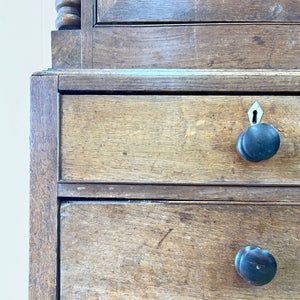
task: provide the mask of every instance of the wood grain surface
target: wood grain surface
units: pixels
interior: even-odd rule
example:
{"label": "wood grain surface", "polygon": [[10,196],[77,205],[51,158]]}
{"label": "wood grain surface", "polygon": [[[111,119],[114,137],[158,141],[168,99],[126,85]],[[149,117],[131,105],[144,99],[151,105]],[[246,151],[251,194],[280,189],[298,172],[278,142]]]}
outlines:
{"label": "wood grain surface", "polygon": [[[93,203],[68,203],[61,206],[61,300],[78,299],[283,299],[300,299],[299,275],[300,271],[299,243],[300,209],[293,206],[284,207],[272,206],[217,206],[139,204],[135,205],[125,204],[108,205]],[[272,282],[262,287],[254,287],[245,282],[236,272],[234,266],[234,259],[237,252],[246,245],[257,245],[271,252],[277,261],[278,271]]]}
{"label": "wood grain surface", "polygon": [[86,0],[82,0],[82,19],[81,24],[82,22],[81,39],[81,68],[84,69],[89,69],[93,68],[92,62],[93,56],[93,35],[92,33],[94,29],[95,22],[94,18],[95,10],[97,8],[94,7],[95,3],[95,1]]}
{"label": "wood grain surface", "polygon": [[48,300],[53,300],[57,299],[57,288],[58,284],[57,277],[58,228],[57,181],[57,150],[58,146],[57,135],[58,128],[57,127],[57,100],[58,80],[58,76],[33,76],[31,83],[31,136],[30,191],[30,263],[29,286],[29,300],[35,300],[39,299]]}
{"label": "wood grain surface", "polygon": [[81,35],[80,30],[63,30],[59,31],[51,31],[52,55],[52,69],[81,69]]}
{"label": "wood grain surface", "polygon": [[245,25],[235,24],[211,25],[207,24],[202,26],[105,26],[94,28],[92,40],[92,49],[89,54],[92,58],[92,68],[178,68],[211,69],[226,68],[247,69],[271,69],[288,68],[295,69],[300,68],[300,26],[296,25]]}
{"label": "wood grain surface", "polygon": [[233,21],[237,22],[250,21],[258,22],[261,21],[296,22],[300,22],[300,4],[298,0],[247,0],[237,1],[231,0],[227,1],[219,0],[206,0],[202,1],[196,0],[166,0],[162,1],[158,0],[97,0],[97,22],[104,22],[114,23],[127,22],[144,22],[142,23],[153,22],[159,23],[166,22],[216,22]]}
{"label": "wood grain surface", "polygon": [[[300,104],[298,96],[207,96],[145,95],[61,95],[60,180],[81,181],[149,183],[164,183],[223,184],[287,184],[299,185],[300,181],[300,129],[299,122]],[[235,148],[239,135],[250,126],[247,111],[256,99],[265,111],[262,121],[277,128],[281,138],[281,145],[277,154],[271,159],[257,163],[250,163],[241,158]]]}
{"label": "wood grain surface", "polygon": [[118,91],[159,92],[213,92],[217,93],[224,92],[261,92],[289,92],[293,93],[300,92],[300,70],[289,69],[283,70],[243,70],[235,69],[231,70],[221,69],[208,70],[186,69],[102,69],[100,70],[53,70],[37,73],[41,75],[54,74],[59,76],[59,89],[63,92],[81,92]]}

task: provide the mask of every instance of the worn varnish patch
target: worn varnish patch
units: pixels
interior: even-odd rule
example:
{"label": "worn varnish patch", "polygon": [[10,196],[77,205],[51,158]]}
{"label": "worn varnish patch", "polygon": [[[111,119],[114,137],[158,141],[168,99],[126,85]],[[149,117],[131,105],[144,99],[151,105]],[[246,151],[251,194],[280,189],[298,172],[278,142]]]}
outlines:
{"label": "worn varnish patch", "polygon": [[[299,230],[300,222],[300,209],[294,206],[283,207],[277,206],[257,206],[195,205],[131,204],[104,204],[88,202],[84,203],[72,203],[61,208],[61,299],[239,299],[288,299],[292,294],[294,299],[300,298],[300,286],[298,280],[300,261],[298,253],[300,238]],[[273,281],[268,285],[261,287],[255,287],[248,284],[235,272],[234,259],[237,252],[246,245],[257,245],[271,252],[277,261],[278,271]]]}

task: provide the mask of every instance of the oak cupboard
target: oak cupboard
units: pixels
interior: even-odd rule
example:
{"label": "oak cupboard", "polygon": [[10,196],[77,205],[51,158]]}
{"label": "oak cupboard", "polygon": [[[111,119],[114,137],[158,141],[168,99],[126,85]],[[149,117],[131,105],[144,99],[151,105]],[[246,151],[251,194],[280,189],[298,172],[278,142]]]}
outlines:
{"label": "oak cupboard", "polygon": [[[298,255],[300,244],[300,145],[299,98],[300,92],[299,1],[239,1],[206,1],[66,0],[56,0],[58,30],[52,32],[52,69],[33,74],[31,81],[31,145],[30,270],[29,299],[298,299],[300,295],[300,264]],[[273,281],[263,286],[252,286],[236,272],[237,252],[247,246],[259,246],[275,257],[277,271]],[[237,144],[242,133],[259,122],[272,126],[280,136],[280,145],[276,154],[269,159],[254,163],[243,159]],[[242,266],[251,276],[268,268],[261,260],[254,265],[254,272],[249,265]],[[260,122],[250,107],[256,100],[264,111]],[[254,144],[266,145],[267,137]],[[247,262],[250,255],[240,258]]]}

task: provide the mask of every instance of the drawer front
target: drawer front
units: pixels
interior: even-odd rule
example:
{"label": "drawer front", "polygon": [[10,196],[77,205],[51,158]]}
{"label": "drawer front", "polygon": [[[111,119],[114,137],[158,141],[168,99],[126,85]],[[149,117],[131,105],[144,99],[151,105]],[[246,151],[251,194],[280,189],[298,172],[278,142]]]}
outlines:
{"label": "drawer front", "polygon": [[[124,204],[86,203],[69,203],[61,206],[61,299],[257,299],[300,299],[300,270],[299,244],[300,209],[295,206],[252,206],[226,205],[228,206],[204,205]],[[261,287],[250,286],[235,272],[234,259],[238,251],[248,245],[257,245],[271,252],[277,261],[277,274],[271,283]]]}
{"label": "drawer front", "polygon": [[202,1],[196,0],[166,0],[162,1],[158,0],[154,0],[150,1],[146,0],[97,0],[97,23],[112,23],[141,22],[145,23],[150,22],[162,23],[171,22],[226,22],[231,21],[248,22],[269,21],[292,22],[299,21],[299,15],[300,5],[298,0],[261,0],[253,1],[245,0],[237,1],[231,0],[227,1],[219,0],[206,0]]}
{"label": "drawer front", "polygon": [[[221,183],[236,184],[300,184],[300,128],[299,124],[300,98],[288,96],[202,96],[122,95],[61,95],[60,152],[60,179],[64,181],[126,182],[153,183],[168,183],[217,184]],[[247,111],[255,100],[258,100],[264,111],[263,122],[271,125],[278,130],[281,140],[279,151],[271,159],[255,163],[248,162],[241,158],[236,149],[239,135],[250,126]]]}
{"label": "drawer front", "polygon": [[93,29],[93,48],[87,53],[91,60],[93,69],[146,69],[150,68],[185,69],[300,69],[300,26],[295,23],[291,24],[267,24],[263,23],[255,24],[217,24],[181,26],[99,26]]}

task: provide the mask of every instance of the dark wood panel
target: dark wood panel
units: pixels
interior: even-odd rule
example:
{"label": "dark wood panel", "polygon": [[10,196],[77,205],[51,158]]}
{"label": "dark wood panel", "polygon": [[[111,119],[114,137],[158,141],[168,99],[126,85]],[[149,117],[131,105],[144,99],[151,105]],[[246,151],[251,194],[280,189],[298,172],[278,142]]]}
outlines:
{"label": "dark wood panel", "polygon": [[[300,184],[300,147],[300,134],[299,119],[300,107],[299,96],[212,96],[138,95],[63,95],[61,99],[61,170],[60,179],[74,181],[86,181],[137,183],[165,183],[212,184],[217,185],[224,182],[231,184]],[[239,135],[250,126],[247,111],[255,101],[259,101],[264,111],[263,121],[275,127],[279,132],[281,139],[281,145],[277,154],[269,160],[253,163],[243,160],[235,149]]]}
{"label": "dark wood panel", "polygon": [[94,19],[93,15],[94,11],[94,1],[88,0],[82,0],[82,5],[81,3],[82,9],[82,21],[81,39],[82,37],[81,44],[81,60],[82,64],[81,64],[83,69],[87,69],[92,68],[93,46],[93,37],[92,33],[94,24]]}
{"label": "dark wood panel", "polygon": [[[272,206],[167,205],[159,204],[121,204],[114,205],[90,203],[68,203],[61,206],[61,299],[97,299],[101,298],[110,299],[252,299],[300,299],[299,275],[300,271],[299,241],[300,212],[299,207],[291,206],[286,207]],[[238,276],[234,268],[234,259],[237,252],[246,245],[257,245],[271,252],[277,260],[278,270],[274,280],[266,286],[258,287],[251,286]]]}
{"label": "dark wood panel", "polygon": [[111,200],[136,200],[162,200],[199,201],[203,202],[210,201],[214,204],[217,200],[221,203],[228,201],[234,204],[243,202],[247,203],[252,202],[256,204],[269,202],[276,203],[283,205],[292,204],[300,204],[300,187],[292,187],[276,186],[272,187],[258,186],[229,186],[225,185],[221,186],[165,185],[153,185],[133,184],[129,185],[123,184],[111,184],[89,183],[84,182],[80,183],[64,183],[60,182],[58,185],[58,196],[64,198],[93,198]]}
{"label": "dark wood panel", "polygon": [[81,31],[77,30],[63,30],[61,31],[52,31],[51,35],[52,49],[52,68],[56,69],[81,68]]}
{"label": "dark wood panel", "polygon": [[31,84],[31,148],[30,181],[30,264],[29,287],[29,299],[34,300],[40,299],[51,300],[57,299],[57,246],[58,222],[57,218],[58,214],[57,197],[57,130],[57,100],[58,76],[33,76]]}
{"label": "dark wood panel", "polygon": [[197,0],[166,0],[162,1],[158,0],[97,0],[97,22],[114,22],[118,23],[123,22],[211,22],[238,21],[255,21],[253,22],[264,21],[296,22],[300,22],[300,2],[297,0],[242,0],[238,1],[232,0],[227,1],[219,0],[205,0],[201,1]]}
{"label": "dark wood panel", "polygon": [[[85,70],[57,72],[53,73],[59,75],[59,91],[132,91],[181,92],[187,91],[188,92],[253,92],[300,92],[300,70],[223,70],[225,69],[209,70],[181,69],[140,69],[136,70],[130,69],[121,69],[117,70]],[[39,74],[43,75],[52,74],[54,71],[48,71]]]}
{"label": "dark wood panel", "polygon": [[288,68],[292,69],[300,67],[300,26],[292,25],[234,25],[226,24],[224,25],[192,26],[150,27],[137,26],[131,27],[102,27],[93,29],[93,68],[183,68],[216,69],[221,68],[250,69],[269,69]]}

